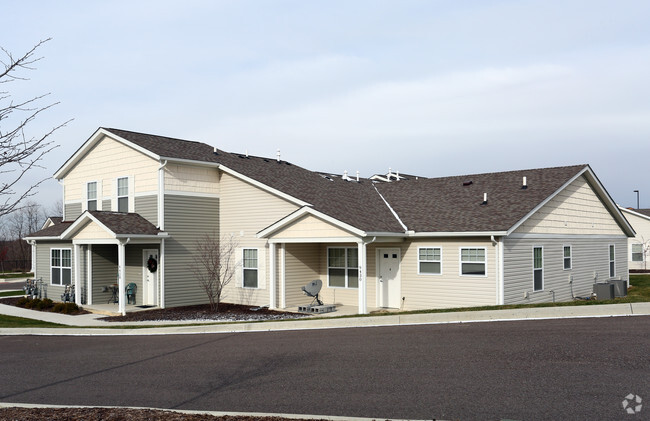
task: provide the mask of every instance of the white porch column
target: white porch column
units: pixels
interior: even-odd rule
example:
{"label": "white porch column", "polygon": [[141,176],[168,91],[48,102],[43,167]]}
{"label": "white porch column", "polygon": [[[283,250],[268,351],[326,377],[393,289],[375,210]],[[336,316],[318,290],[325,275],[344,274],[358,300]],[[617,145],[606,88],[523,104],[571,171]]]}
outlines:
{"label": "white porch column", "polygon": [[276,302],[276,256],[275,249],[276,251],[275,243],[270,242],[269,245],[270,278],[269,287],[269,309],[277,309]]}
{"label": "white porch column", "polygon": [[361,240],[358,244],[358,263],[359,267],[358,274],[358,314],[367,314],[367,293],[366,276],[367,272],[366,267],[366,244]]}
{"label": "white porch column", "polygon": [[81,288],[80,275],[81,277],[80,262],[81,253],[80,250],[81,246],[78,244],[74,244],[73,247],[74,271],[75,300],[75,304],[81,305]]}
{"label": "white porch column", "polygon": [[92,244],[88,244],[87,247],[87,291],[86,290],[87,296],[87,305],[93,305],[92,296],[93,298],[92,290],[93,286],[92,273]]}
{"label": "white porch column", "polygon": [[119,241],[118,248],[118,311],[123,315],[125,315],[125,250],[125,243]]}
{"label": "white porch column", "polygon": [[37,258],[36,254],[37,252],[36,243],[34,240],[30,240],[28,243],[31,247],[31,269],[30,271],[34,273],[34,279],[38,278],[37,277],[36,273],[37,269]]}
{"label": "white porch column", "polygon": [[165,239],[163,238],[161,239],[160,248],[158,270],[158,275],[160,286],[160,299],[159,308],[165,308],[165,275],[164,277],[165,269]]}
{"label": "white porch column", "polygon": [[285,268],[285,252],[286,244],[281,242],[280,257],[280,307],[284,309],[286,306],[286,289]]}

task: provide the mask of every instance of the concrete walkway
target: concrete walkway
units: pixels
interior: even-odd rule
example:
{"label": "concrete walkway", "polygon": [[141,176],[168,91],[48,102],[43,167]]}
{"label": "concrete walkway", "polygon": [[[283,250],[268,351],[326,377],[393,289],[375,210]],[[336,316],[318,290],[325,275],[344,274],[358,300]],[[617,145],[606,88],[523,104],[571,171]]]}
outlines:
{"label": "concrete walkway", "polygon": [[249,322],[238,322],[190,321],[138,322],[118,323],[99,320],[104,315],[98,314],[90,314],[74,316],[30,310],[2,304],[0,298],[0,314],[40,320],[70,326],[65,328],[0,328],[0,335],[135,335],[190,334],[249,332],[363,327],[480,322],[592,317],[604,317],[650,315],[650,302],[600,305],[593,305],[495,310],[416,314],[392,314],[375,316],[336,318],[337,312],[328,317],[323,317],[281,321]]}

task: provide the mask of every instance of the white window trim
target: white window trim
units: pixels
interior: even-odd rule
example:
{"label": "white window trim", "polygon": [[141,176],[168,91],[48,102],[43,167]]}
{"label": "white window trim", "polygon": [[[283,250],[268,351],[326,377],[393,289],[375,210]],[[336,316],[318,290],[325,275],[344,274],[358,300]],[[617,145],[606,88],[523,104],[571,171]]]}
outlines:
{"label": "white window trim", "polygon": [[73,272],[73,256],[71,248],[62,248],[54,247],[50,249],[49,257],[50,267],[49,274],[50,280],[49,284],[52,286],[65,287],[67,284],[62,283],[58,284],[53,284],[52,273],[52,269],[56,268],[59,269],[60,275],[60,280],[63,281],[62,270],[64,268],[69,269],[65,266],[52,266],[52,253],[55,249],[60,251],[60,258],[61,264],[63,261],[63,250],[67,250],[70,251],[70,268],[69,266],[71,279],[70,285],[74,285]]}
{"label": "white window trim", "polygon": [[[573,269],[573,254],[572,245],[568,244],[564,244],[562,247],[562,266],[563,270],[567,271]],[[570,254],[569,258],[570,264],[569,268],[565,268],[564,265],[564,261],[566,258],[564,255],[564,247],[568,247],[570,251]]]}
{"label": "white window trim", "polygon": [[[459,276],[466,277],[488,277],[488,260],[487,247],[460,246],[458,254],[459,268]],[[480,275],[462,274],[462,267],[463,263],[462,258],[462,249],[480,249],[484,250],[484,262],[483,262],[485,269],[485,275]],[[481,263],[479,262],[464,262],[467,263]]]}
{"label": "white window trim", "polygon": [[[260,253],[259,248],[251,247],[243,247],[241,253],[242,258],[241,262],[241,287],[245,289],[255,290],[260,289]],[[248,268],[244,267],[244,258],[246,250],[255,250],[256,254],[257,266],[254,268]],[[244,286],[245,273],[246,270],[257,270],[257,285],[258,286],[254,287]]]}
{"label": "white window trim", "polygon": [[[608,270],[609,278],[613,278],[616,277],[616,249],[615,244],[609,244],[607,249],[608,263]],[[613,252],[614,256],[613,261],[610,257],[610,249],[613,248]],[[612,273],[611,266],[612,262],[614,266],[613,275]]]}
{"label": "white window trim", "polygon": [[[642,243],[633,243],[630,248],[630,261],[632,262],[641,263],[645,261],[644,244]],[[634,260],[634,256],[635,252],[634,251],[634,247],[635,245],[641,247],[641,251],[639,252],[641,255],[641,260]]]}
{"label": "white window trim", "polygon": [[[134,212],[133,205],[133,200],[134,196],[132,176],[120,176],[116,177],[114,186],[114,201],[113,211],[119,211],[119,199],[126,197],[127,199],[127,212]],[[119,179],[127,179],[127,187],[128,191],[126,196],[119,196]]]}
{"label": "white window trim", "polygon": [[[359,290],[358,286],[356,287],[350,287],[349,284],[348,269],[357,269],[358,272],[357,277],[359,277],[360,271],[360,267],[352,267],[348,266],[348,250],[353,249],[358,250],[357,247],[350,247],[342,246],[338,247],[336,246],[327,247],[326,261],[327,279],[327,288],[340,289]],[[331,249],[345,249],[345,267],[329,267],[329,253]],[[345,269],[345,286],[334,286],[330,285],[330,277],[329,273],[331,268],[338,269]],[[359,257],[356,258],[359,259]]]}
{"label": "white window trim", "polygon": [[84,185],[84,195],[82,203],[82,211],[89,210],[88,203],[89,200],[88,195],[88,185],[92,183],[96,183],[96,198],[94,199],[96,202],[96,209],[101,210],[100,186],[101,186],[100,182],[96,180],[87,181]]}
{"label": "white window trim", "polygon": [[[441,246],[422,246],[417,248],[417,271],[418,275],[427,276],[441,276],[443,273],[443,261],[442,256],[443,250]],[[420,249],[436,249],[440,250],[440,261],[432,260],[420,260]],[[421,262],[430,263],[440,263],[440,273],[421,272],[420,265]]]}
{"label": "white window trim", "polygon": [[[534,245],[532,248],[532,266],[533,292],[537,292],[544,291],[545,286],[544,257],[544,247],[539,245]],[[534,257],[535,249],[541,249],[542,256],[541,268],[537,269],[535,267]],[[535,289],[535,271],[540,270],[542,274],[542,284],[540,289]]]}

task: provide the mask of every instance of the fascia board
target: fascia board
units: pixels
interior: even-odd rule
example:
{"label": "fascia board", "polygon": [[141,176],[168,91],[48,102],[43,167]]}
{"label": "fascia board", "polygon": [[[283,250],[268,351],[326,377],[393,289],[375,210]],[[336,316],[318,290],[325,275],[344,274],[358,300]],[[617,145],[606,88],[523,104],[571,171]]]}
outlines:
{"label": "fascia board", "polygon": [[59,241],[64,239],[60,235],[55,237],[54,236],[44,237],[24,237],[23,240],[28,241]]}
{"label": "fascia board", "polygon": [[280,197],[293,203],[299,206],[313,206],[309,203],[301,200],[287,194],[279,190],[273,188],[265,184],[255,180],[229,168],[223,165],[219,165],[219,169],[228,174],[239,179],[255,186],[270,193]]}
{"label": "fascia board", "polygon": [[586,177],[591,186],[595,188],[600,198],[624,232],[630,237],[634,237],[636,233],[621,211],[619,207],[611,197],[596,175],[588,165],[585,173]]}
{"label": "fascia board", "polygon": [[85,211],[76,221],[61,234],[61,239],[69,239],[69,235],[76,231],[79,226],[85,223],[89,220],[96,223],[101,228],[111,235],[113,238],[117,238],[117,235],[111,230],[103,224],[100,221],[87,211]]}
{"label": "fascia board", "polygon": [[153,159],[159,160],[161,158],[152,152],[133,143],[105,129],[100,127],[93,134],[55,173],[52,177],[58,180],[62,179],[71,168],[80,161],[91,148],[104,136],[109,137],[127,146],[140,152]]}
{"label": "fascia board", "polygon": [[269,236],[293,222],[308,214],[331,224],[343,230],[350,232],[355,236],[363,238],[363,237],[367,236],[366,232],[352,226],[307,206],[303,206],[302,208],[286,216],[275,223],[257,233],[257,238],[264,238]]}
{"label": "fascia board", "polygon": [[167,161],[171,163],[192,164],[190,165],[204,166],[220,168],[220,164],[217,162],[204,161],[179,158],[160,156],[160,161]]}
{"label": "fascia board", "polygon": [[645,215],[626,208],[619,205],[618,204],[618,208],[624,213],[628,213],[634,216],[650,221],[650,216]]}

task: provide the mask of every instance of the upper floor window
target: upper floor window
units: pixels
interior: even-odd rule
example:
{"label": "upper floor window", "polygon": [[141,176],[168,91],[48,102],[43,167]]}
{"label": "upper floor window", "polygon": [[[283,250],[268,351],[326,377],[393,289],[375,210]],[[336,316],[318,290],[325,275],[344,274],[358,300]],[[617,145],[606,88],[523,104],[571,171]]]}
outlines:
{"label": "upper floor window", "polygon": [[51,285],[71,285],[71,249],[65,249],[53,248],[51,251]]}
{"label": "upper floor window", "polygon": [[243,287],[248,288],[258,288],[258,249],[243,249],[243,261],[242,265],[243,271]]}
{"label": "upper floor window", "polygon": [[97,202],[98,198],[97,197],[97,182],[87,182],[87,210],[94,211],[98,209]]}
{"label": "upper floor window", "polygon": [[564,270],[568,270],[572,269],[572,247],[570,246],[565,246],[567,245],[563,246],[563,268]]}
{"label": "upper floor window", "polygon": [[333,248],[328,248],[328,287],[358,288],[358,275],[359,271],[358,264],[358,248]]}
{"label": "upper floor window", "polygon": [[486,248],[461,248],[460,251],[461,271],[461,275],[482,276],[486,275]]}
{"label": "upper floor window", "polygon": [[609,244],[609,278],[614,277],[616,276],[615,263],[615,245],[611,244],[610,246]]}
{"label": "upper floor window", "polygon": [[632,261],[637,262],[641,262],[644,260],[643,257],[643,244],[632,244]]}
{"label": "upper floor window", "polygon": [[129,211],[129,181],[128,177],[117,178],[117,211],[120,212],[125,212],[125,213]]}
{"label": "upper floor window", "polygon": [[441,274],[441,247],[419,247],[418,250],[418,274]]}
{"label": "upper floor window", "polygon": [[539,291],[543,290],[544,284],[543,261],[543,247],[533,247],[533,279],[534,283],[533,288],[534,291]]}

